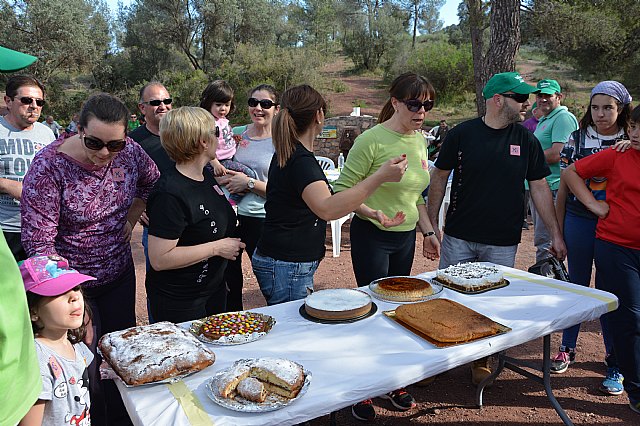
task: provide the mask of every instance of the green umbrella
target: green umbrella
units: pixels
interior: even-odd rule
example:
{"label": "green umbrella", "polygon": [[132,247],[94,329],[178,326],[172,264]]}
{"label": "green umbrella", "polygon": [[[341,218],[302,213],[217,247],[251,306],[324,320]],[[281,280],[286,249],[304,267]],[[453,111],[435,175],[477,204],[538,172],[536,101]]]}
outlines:
{"label": "green umbrella", "polygon": [[0,72],[8,73],[17,71],[27,67],[34,63],[37,59],[36,57],[23,53],[19,52],[0,46]]}

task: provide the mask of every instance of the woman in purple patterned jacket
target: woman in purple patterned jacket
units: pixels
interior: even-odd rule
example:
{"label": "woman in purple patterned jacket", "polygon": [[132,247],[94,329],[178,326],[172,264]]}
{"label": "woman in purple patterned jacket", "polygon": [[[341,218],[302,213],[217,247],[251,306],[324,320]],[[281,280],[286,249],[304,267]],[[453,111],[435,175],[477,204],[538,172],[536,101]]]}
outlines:
{"label": "woman in purple patterned jacket", "polygon": [[[145,208],[147,199],[159,174],[155,164],[138,144],[125,135],[129,113],[125,105],[117,98],[101,92],[92,96],[84,103],[79,120],[78,133],[67,137],[63,136],[40,151],[34,160],[23,182],[22,215],[22,242],[29,256],[40,254],[57,254],[68,259],[73,268],[98,280],[83,283],[84,292],[93,312],[94,335],[90,347],[94,353],[97,340],[105,333],[135,326],[135,272],[130,243],[132,229]],[[94,424],[102,424],[100,391],[104,390],[108,409],[108,424],[123,424],[117,414],[126,415],[115,386],[110,382],[97,389],[99,375],[90,378],[92,397],[91,417]],[[91,365],[94,375],[100,364],[99,360]]]}

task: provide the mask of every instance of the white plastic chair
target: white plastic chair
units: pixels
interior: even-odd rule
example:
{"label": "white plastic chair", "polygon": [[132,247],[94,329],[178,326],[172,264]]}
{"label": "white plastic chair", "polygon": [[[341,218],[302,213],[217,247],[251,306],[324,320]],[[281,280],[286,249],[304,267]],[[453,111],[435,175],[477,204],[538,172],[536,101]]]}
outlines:
{"label": "white plastic chair", "polygon": [[341,228],[344,223],[349,219],[353,217],[354,213],[350,213],[350,214],[340,218],[336,220],[330,220],[332,235],[333,257],[340,257],[341,233]]}
{"label": "white plastic chair", "polygon": [[316,159],[323,170],[334,170],[336,167],[334,163],[330,158],[321,156],[315,156]]}
{"label": "white plastic chair", "polygon": [[438,221],[440,230],[442,232],[444,225],[447,210],[449,206],[450,202],[451,186],[452,183],[450,179],[447,183],[445,192],[439,213],[439,217]]}

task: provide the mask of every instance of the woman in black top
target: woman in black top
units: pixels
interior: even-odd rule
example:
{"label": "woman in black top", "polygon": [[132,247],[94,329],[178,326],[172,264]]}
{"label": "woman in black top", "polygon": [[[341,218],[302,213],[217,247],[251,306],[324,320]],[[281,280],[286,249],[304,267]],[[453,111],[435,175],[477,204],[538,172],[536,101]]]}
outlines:
{"label": "woman in black top", "polygon": [[406,158],[402,156],[388,161],[374,174],[353,187],[333,196],[328,182],[313,153],[313,142],[322,129],[325,117],[326,103],[320,94],[307,84],[288,89],[282,96],[280,113],[274,118],[272,132],[275,151],[269,170],[267,191],[266,214],[262,235],[252,258],[252,266],[263,294],[269,305],[305,298],[308,288],[313,288],[313,276],[325,252],[326,221],[340,218],[356,209],[388,226],[394,226],[405,220],[401,211],[391,220],[380,211],[361,206],[364,200],[381,184],[388,181],[399,181],[406,170]]}
{"label": "woman in black top", "polygon": [[183,322],[222,312],[226,310],[226,287],[223,281],[223,274],[228,260],[234,260],[245,245],[237,238],[231,238],[236,222],[235,214],[214,179],[210,169],[205,167],[215,156],[218,140],[214,118],[205,109],[194,107],[183,107],[168,112],[160,123],[160,136],[163,147],[176,163],[175,168],[163,173],[148,201],[147,208],[149,219],[149,257],[152,268],[147,272],[146,287],[150,305],[150,312],[155,321]]}

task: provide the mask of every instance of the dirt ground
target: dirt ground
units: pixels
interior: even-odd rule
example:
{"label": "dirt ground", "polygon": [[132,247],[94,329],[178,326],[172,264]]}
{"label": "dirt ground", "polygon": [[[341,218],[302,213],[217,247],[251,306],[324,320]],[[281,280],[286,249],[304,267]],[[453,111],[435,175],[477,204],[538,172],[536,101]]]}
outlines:
{"label": "dirt ground", "polygon": [[[471,383],[468,367],[462,366],[443,374],[427,387],[409,386],[408,390],[415,398],[418,404],[416,409],[403,413],[396,411],[389,402],[378,398],[373,400],[379,417],[371,424],[380,425],[404,425],[427,424],[452,425],[461,423],[475,425],[562,425],[560,419],[547,400],[542,386],[513,372],[506,370],[499,376],[495,384],[484,392],[484,406],[481,410],[474,408],[475,388]],[[576,425],[627,425],[640,424],[640,418],[630,410],[626,396],[605,396],[597,390],[606,370],[603,362],[604,350],[599,322],[591,322],[583,325],[579,338],[577,362],[571,366],[565,374],[552,376],[552,387],[559,402]],[[347,287],[356,287],[351,264],[350,253],[349,222],[343,224],[341,254],[338,258],[332,258],[330,229],[327,230],[326,255],[315,276],[315,289]],[[139,323],[147,323],[144,284],[144,257],[141,244],[141,231],[139,225],[134,231],[132,242],[138,280],[137,311]],[[265,302],[262,296],[245,254],[243,259],[244,283],[244,305],[246,309],[264,306]],[[515,267],[525,270],[534,263],[533,230],[523,230],[523,238],[518,251]],[[510,356],[540,361],[542,353],[542,338],[508,350]],[[417,238],[416,253],[412,273],[416,274],[437,269],[437,263],[421,257],[421,238]],[[362,423],[352,418],[349,407],[339,411],[337,415],[338,425],[358,425]],[[312,426],[325,426],[329,424],[329,415],[311,421]],[[560,344],[560,333],[554,333],[552,339],[552,352]]]}

